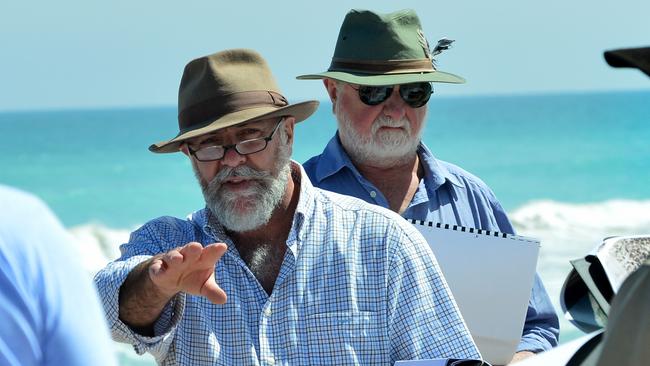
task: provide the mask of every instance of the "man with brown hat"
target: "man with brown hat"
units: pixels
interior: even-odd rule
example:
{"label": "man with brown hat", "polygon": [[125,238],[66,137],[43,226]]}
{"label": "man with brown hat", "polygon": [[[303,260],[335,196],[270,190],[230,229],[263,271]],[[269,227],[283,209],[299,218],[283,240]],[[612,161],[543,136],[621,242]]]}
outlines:
{"label": "man with brown hat", "polygon": [[132,344],[138,353],[150,352],[161,365],[308,365],[392,365],[396,360],[440,357],[475,358],[480,357],[434,258],[422,236],[395,213],[354,198],[314,189],[301,166],[290,160],[295,125],[316,111],[317,101],[289,104],[278,88],[265,61],[252,50],[227,50],[191,61],[184,70],[179,93],[179,134],[170,140],[152,145],[149,150],[160,154],[181,151],[191,160],[207,205],[184,220],[170,217],[156,218],[131,234],[129,242],[121,246],[122,255],[95,276],[114,339]]}
{"label": "man with brown hat", "polygon": [[[444,39],[432,50],[424,35],[418,17],[412,9],[385,14],[364,10],[351,10],[343,21],[330,67],[327,72],[299,76],[298,79],[322,79],[333,105],[333,110],[338,122],[338,131],[321,154],[310,159],[303,165],[314,186],[340,193],[350,195],[392,210],[407,218],[509,233],[515,232],[505,212],[492,191],[477,177],[452,164],[437,160],[421,140],[427,109],[426,105],[432,93],[432,82],[451,83],[464,83],[462,77],[436,70],[433,56],[448,48],[452,41]],[[559,329],[558,318],[540,279],[536,276],[521,340],[515,359],[549,349],[557,344]]]}

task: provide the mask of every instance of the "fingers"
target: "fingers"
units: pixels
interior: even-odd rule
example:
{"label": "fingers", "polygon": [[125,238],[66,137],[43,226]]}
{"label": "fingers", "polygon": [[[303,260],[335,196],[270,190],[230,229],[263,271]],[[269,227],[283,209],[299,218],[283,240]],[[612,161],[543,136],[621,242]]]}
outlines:
{"label": "fingers", "polygon": [[180,248],[179,253],[183,258],[183,263],[188,264],[195,262],[201,255],[203,249],[202,245],[196,242],[191,242]]}
{"label": "fingers", "polygon": [[200,257],[197,264],[201,265],[202,267],[210,265],[214,266],[216,263],[223,255],[227,250],[227,246],[223,243],[215,243],[204,247]]}
{"label": "fingers", "polygon": [[[217,283],[215,279],[214,273],[213,271],[209,278],[203,284],[200,291],[199,290],[200,295],[208,299],[214,304],[225,304],[227,299],[226,293]],[[211,266],[213,269],[217,261],[221,258],[228,248],[224,243],[216,243],[215,244],[211,244],[203,248],[203,252],[198,262],[203,266]]]}
{"label": "fingers", "polygon": [[166,270],[173,273],[176,272],[183,271],[188,268],[191,268],[201,256],[203,249],[202,245],[195,242],[191,242],[182,247],[174,249],[166,253],[162,256],[163,266],[166,266]]}
{"label": "fingers", "polygon": [[154,258],[150,266],[149,267],[149,271],[151,275],[156,276],[161,276],[164,271],[166,267],[165,263],[164,262],[161,258]]}
{"label": "fingers", "polygon": [[155,276],[160,277],[164,276],[167,277],[177,277],[187,266],[187,260],[181,252],[185,247],[174,249],[154,259],[149,268],[150,273]]}
{"label": "fingers", "polygon": [[224,304],[227,300],[227,296],[224,290],[219,287],[215,280],[213,275],[206,281],[200,291],[200,295],[206,297],[210,301],[215,304]]}
{"label": "fingers", "polygon": [[[226,293],[220,288],[216,282],[214,272],[203,285],[200,291],[201,296],[203,296],[213,303],[218,304],[224,304],[227,299]],[[201,265],[210,266],[214,267],[216,263],[223,255],[227,250],[227,246],[222,243],[214,243],[205,247],[199,261]]]}
{"label": "fingers", "polygon": [[226,294],[216,283],[214,274],[216,262],[220,259],[227,250],[227,246],[222,243],[215,243],[203,247],[200,243],[192,242],[154,258],[149,266],[149,272],[152,279],[163,292],[173,292],[184,291],[189,293],[203,296],[215,304],[223,304],[226,300]]}

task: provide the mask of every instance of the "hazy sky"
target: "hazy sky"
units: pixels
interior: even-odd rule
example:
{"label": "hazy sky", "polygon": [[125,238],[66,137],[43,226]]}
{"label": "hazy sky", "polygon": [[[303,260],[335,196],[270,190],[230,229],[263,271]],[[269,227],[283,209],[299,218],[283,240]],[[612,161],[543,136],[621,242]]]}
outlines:
{"label": "hazy sky", "polygon": [[246,1],[61,0],[57,1],[4,1],[0,7],[0,110],[175,105],[178,85],[183,67],[190,59],[227,48],[245,47],[257,49],[269,62],[288,100],[324,99],[325,94],[320,81],[295,81],[295,75],[324,71],[329,65],[340,25],[347,11],[353,7],[388,12],[403,8],[416,8],[430,44],[444,36],[456,40],[455,47],[440,57],[439,68],[466,77],[468,84],[439,87],[436,92],[446,95],[537,93],[569,91],[628,89],[648,89],[650,83],[638,70],[609,68],[601,57],[604,49],[650,45],[650,0],[591,1],[586,0],[422,1],[387,1],[383,0],[314,2],[308,1]]}

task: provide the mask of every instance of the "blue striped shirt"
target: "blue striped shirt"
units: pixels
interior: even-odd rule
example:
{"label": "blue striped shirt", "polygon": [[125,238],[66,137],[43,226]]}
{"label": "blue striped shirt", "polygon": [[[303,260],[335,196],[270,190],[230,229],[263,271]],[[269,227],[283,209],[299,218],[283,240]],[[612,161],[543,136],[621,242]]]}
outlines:
{"label": "blue striped shirt", "polygon": [[[417,152],[424,171],[424,175],[409,205],[403,214],[405,218],[443,223],[513,234],[514,230],[505,211],[490,188],[477,177],[452,164],[436,159],[424,144],[420,144]],[[322,154],[309,159],[303,166],[315,186],[324,189],[353,196],[383,207],[389,207],[388,201],[381,192],[358,171],[343,148],[337,133],[329,142]],[[518,346],[517,351],[526,351],[541,352],[557,345],[559,334],[559,321],[554,308],[538,274],[534,281],[521,340]]]}
{"label": "blue striped shirt", "polygon": [[[287,250],[271,295],[267,294],[241,258],[231,240],[207,209],[197,211],[185,220],[169,217],[156,218],[131,234],[129,242],[121,246],[122,256],[98,273],[95,279],[103,301],[113,336],[116,340],[133,344],[137,353],[150,352],[162,365],[391,365],[397,360],[446,357],[480,357],[435,259],[424,239],[411,225],[392,212],[354,198],[320,190],[312,186],[301,168],[300,196],[287,242]],[[195,240],[205,245],[215,242],[225,242],[229,249],[216,266],[216,280],[229,296],[226,305],[213,305],[204,298],[180,293],[168,305],[155,325],[155,337],[137,335],[118,319],[118,291],[130,271],[139,263],[158,253],[165,252]]]}

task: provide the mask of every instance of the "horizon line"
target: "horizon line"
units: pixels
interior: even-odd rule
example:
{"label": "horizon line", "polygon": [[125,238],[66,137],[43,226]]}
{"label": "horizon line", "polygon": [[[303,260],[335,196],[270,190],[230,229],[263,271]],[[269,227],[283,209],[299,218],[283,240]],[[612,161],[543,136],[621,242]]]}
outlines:
{"label": "horizon line", "polygon": [[[485,93],[467,94],[457,93],[441,95],[436,96],[437,99],[463,99],[492,97],[503,98],[516,97],[540,97],[566,95],[585,94],[593,95],[598,94],[648,93],[650,93],[650,89],[635,89],[622,89],[568,90],[546,91],[512,92],[505,92]],[[44,113],[74,112],[83,111],[119,111],[157,109],[174,109],[178,107],[174,104],[144,104],[142,105],[135,104],[131,105],[107,105],[85,106],[70,106],[48,107],[4,109],[0,109],[0,114]],[[328,99],[318,99],[321,104],[330,102]]]}

